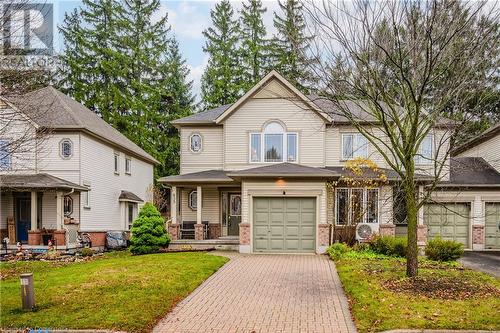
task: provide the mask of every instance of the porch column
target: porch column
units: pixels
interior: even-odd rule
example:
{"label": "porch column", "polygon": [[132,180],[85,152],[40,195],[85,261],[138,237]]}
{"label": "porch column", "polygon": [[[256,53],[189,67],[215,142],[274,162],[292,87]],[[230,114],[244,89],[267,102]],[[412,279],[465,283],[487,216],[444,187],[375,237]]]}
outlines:
{"label": "porch column", "polygon": [[63,228],[64,222],[64,214],[63,197],[63,193],[59,191],[56,194],[56,225],[59,230]]}
{"label": "porch column", "polygon": [[472,232],[472,250],[484,250],[485,240],[485,217],[486,213],[485,208],[485,204],[482,199],[481,195],[476,195],[472,204],[471,212]]}
{"label": "porch column", "polygon": [[197,192],[196,190],[197,198],[197,205],[196,214],[197,218],[195,228],[195,239],[198,240],[203,240],[204,238],[204,228],[202,222],[202,188],[201,186],[197,186]]}
{"label": "porch column", "polygon": [[[427,238],[427,227],[424,223],[424,206],[421,206],[418,211],[417,220],[418,225],[417,226],[417,242],[419,246],[423,246],[426,244]],[[424,188],[423,186],[419,186],[418,190],[419,194],[419,198],[422,199],[425,194],[424,193]]]}
{"label": "porch column", "polygon": [[33,191],[31,193],[31,228],[30,228],[32,231],[36,230],[38,226],[37,223],[37,214],[38,210],[37,208],[38,196],[37,192]]}
{"label": "porch column", "polygon": [[172,186],[171,189],[170,198],[171,208],[170,206],[171,216],[171,222],[172,224],[176,224],[177,222],[177,205],[178,207],[177,200],[177,188],[176,186]]}
{"label": "porch column", "polygon": [[170,200],[170,209],[171,221],[170,225],[167,225],[168,230],[171,236],[172,240],[176,240],[180,238],[180,226],[178,223],[178,193],[176,185],[171,187]]}

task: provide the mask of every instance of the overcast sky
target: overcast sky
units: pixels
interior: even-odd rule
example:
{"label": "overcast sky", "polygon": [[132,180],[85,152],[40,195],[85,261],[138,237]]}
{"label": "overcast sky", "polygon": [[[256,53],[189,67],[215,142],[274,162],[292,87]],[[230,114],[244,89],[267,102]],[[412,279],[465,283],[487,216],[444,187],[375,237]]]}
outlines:
{"label": "overcast sky", "polygon": [[[168,13],[168,21],[171,26],[172,30],[179,42],[182,53],[188,64],[191,71],[191,78],[194,82],[194,92],[198,95],[200,88],[200,79],[207,62],[207,56],[203,53],[202,49],[204,42],[202,31],[210,26],[210,11],[218,1],[186,1],[162,1],[162,6],[161,11],[158,16]],[[70,12],[75,8],[81,5],[81,1],[54,0],[54,15],[57,25],[62,24],[65,12]],[[268,35],[274,33],[274,29],[272,23],[274,10],[278,10],[279,6],[277,0],[263,0],[263,4],[268,9],[264,16],[264,22],[267,28]],[[61,51],[63,42],[61,34],[55,37],[55,48]],[[242,1],[232,1],[235,11],[239,11],[242,7]]]}

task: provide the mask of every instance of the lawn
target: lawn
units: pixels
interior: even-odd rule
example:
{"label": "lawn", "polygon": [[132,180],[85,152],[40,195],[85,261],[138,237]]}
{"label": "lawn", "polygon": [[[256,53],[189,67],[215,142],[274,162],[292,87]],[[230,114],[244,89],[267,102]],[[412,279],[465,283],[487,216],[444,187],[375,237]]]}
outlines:
{"label": "lawn", "polygon": [[[64,264],[53,262],[25,262],[0,264],[0,268],[5,279],[0,282],[0,327],[5,328],[9,327],[22,328],[26,327],[37,328],[63,328],[74,329],[93,328],[121,330],[137,332],[147,331],[174,306],[223,265],[229,259],[204,253],[169,253],[138,256],[133,256],[128,252],[115,252],[106,254],[100,258],[86,262]],[[24,272],[34,272],[36,309],[33,313],[21,311],[20,286],[18,274]]]}
{"label": "lawn", "polygon": [[385,330],[410,328],[431,329],[466,329],[500,330],[500,281],[485,274],[461,268],[457,265],[442,264],[426,261],[421,264],[418,281],[415,282],[405,277],[405,262],[401,259],[368,257],[352,252],[336,262],[339,275],[349,299],[355,321],[359,332],[373,332]]}

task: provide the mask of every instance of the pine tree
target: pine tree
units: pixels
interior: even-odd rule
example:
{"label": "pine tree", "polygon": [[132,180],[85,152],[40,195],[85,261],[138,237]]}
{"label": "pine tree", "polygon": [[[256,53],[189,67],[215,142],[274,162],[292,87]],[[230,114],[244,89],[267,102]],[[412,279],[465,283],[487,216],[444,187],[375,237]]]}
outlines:
{"label": "pine tree", "polygon": [[71,14],[66,15],[61,31],[64,35],[66,49],[63,58],[62,76],[64,80],[59,83],[70,95],[100,115],[109,123],[138,145],[160,161],[162,165],[155,170],[157,176],[164,176],[178,169],[178,133],[169,125],[169,121],[189,114],[194,100],[190,94],[191,84],[186,81],[189,73],[176,42],[171,39],[166,15],[158,20],[154,19],[160,9],[160,0],[124,0],[119,2],[115,0],[84,0],[83,6]]}
{"label": "pine tree", "polygon": [[284,4],[279,0],[279,5],[283,13],[283,18],[274,12],[274,25],[277,30],[277,34],[273,40],[273,48],[274,68],[287,78],[293,84],[304,92],[308,92],[311,84],[315,82],[314,75],[308,67],[315,62],[308,54],[309,44],[313,37],[306,34],[306,27],[303,14],[303,7],[299,0],[285,0]]}
{"label": "pine tree", "polygon": [[215,5],[215,9],[211,11],[211,15],[213,26],[203,32],[206,42],[203,51],[210,55],[207,67],[202,77],[201,91],[204,108],[210,108],[234,102],[240,97],[242,93],[241,80],[242,70],[238,55],[238,40],[239,34],[238,23],[233,18],[234,12],[229,0],[225,0]]}
{"label": "pine tree", "polygon": [[249,0],[248,3],[244,3],[240,18],[241,34],[241,46],[240,50],[241,60],[244,68],[243,79],[245,91],[249,89],[266,74],[268,57],[267,47],[269,42],[266,39],[266,30],[261,16],[268,10],[263,8],[261,0]]}

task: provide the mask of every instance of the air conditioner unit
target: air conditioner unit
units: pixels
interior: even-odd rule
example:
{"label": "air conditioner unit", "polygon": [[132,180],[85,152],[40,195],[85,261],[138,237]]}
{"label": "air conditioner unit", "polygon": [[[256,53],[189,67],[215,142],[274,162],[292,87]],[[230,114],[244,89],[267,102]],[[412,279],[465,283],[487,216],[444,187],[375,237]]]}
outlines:
{"label": "air conditioner unit", "polygon": [[379,225],[378,223],[358,223],[356,227],[356,240],[361,241],[369,239],[372,236],[376,233],[378,233]]}

